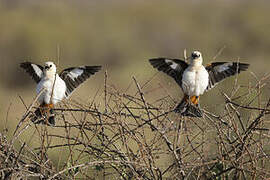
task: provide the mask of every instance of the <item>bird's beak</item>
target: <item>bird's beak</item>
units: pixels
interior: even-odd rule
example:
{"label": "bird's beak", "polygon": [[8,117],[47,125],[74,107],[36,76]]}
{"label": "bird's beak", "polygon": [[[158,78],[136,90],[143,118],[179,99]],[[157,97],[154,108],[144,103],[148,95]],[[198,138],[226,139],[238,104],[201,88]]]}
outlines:
{"label": "bird's beak", "polygon": [[45,70],[48,70],[49,68],[49,66],[45,66]]}

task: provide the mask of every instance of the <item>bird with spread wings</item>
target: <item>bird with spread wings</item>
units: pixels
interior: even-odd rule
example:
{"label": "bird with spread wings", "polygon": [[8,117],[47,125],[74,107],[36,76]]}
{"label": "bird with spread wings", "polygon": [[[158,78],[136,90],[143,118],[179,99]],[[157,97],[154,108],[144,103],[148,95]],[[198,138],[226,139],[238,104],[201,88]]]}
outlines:
{"label": "bird with spread wings", "polygon": [[200,96],[206,91],[212,88],[219,82],[223,80],[228,77],[232,76],[248,69],[249,64],[236,62],[214,62],[210,64],[205,67],[202,64],[203,60],[202,55],[199,51],[193,51],[190,58],[191,60],[189,64],[184,61],[179,59],[159,58],[154,58],[149,60],[152,66],[174,78],[178,85],[180,86],[184,93],[184,97],[174,110],[175,112],[179,113],[184,116],[197,117],[202,117],[203,114],[200,108],[199,103]]}
{"label": "bird with spread wings", "polygon": [[43,120],[46,119],[50,125],[55,125],[55,120],[53,110],[54,105],[61,101],[65,98],[68,98],[76,88],[86,80],[92,75],[93,75],[101,69],[101,66],[87,66],[73,67],[65,69],[58,75],[57,73],[55,64],[52,62],[46,62],[44,67],[40,65],[34,63],[28,62],[24,62],[19,65],[30,75],[37,84],[36,91],[39,96],[37,101],[41,104],[36,110],[31,118],[34,123],[46,122]]}

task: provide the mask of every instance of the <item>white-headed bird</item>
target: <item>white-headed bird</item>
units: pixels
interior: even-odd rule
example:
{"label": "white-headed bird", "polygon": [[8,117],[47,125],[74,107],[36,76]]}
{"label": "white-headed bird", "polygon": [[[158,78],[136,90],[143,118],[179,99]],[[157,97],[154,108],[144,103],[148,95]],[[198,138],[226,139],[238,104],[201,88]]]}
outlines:
{"label": "white-headed bird", "polygon": [[184,61],[179,59],[159,58],[154,58],[149,60],[152,66],[174,78],[178,85],[180,86],[184,93],[184,97],[174,110],[175,112],[179,113],[184,116],[197,117],[202,117],[202,112],[199,105],[199,100],[201,95],[206,91],[214,87],[217,83],[230,76],[232,76],[248,69],[249,64],[236,62],[215,62],[210,64],[205,67],[202,64],[203,60],[202,55],[199,51],[194,51],[191,55],[189,64]]}
{"label": "white-headed bird", "polygon": [[[68,98],[75,89],[87,79],[92,75],[93,75],[101,69],[101,66],[87,66],[73,67],[65,69],[58,75],[57,73],[55,64],[52,62],[46,62],[44,67],[40,65],[29,62],[24,62],[19,65],[24,69],[25,69],[28,74],[31,75],[34,80],[37,83],[36,92],[41,95],[37,98],[40,105],[34,113],[34,116],[30,119],[36,123],[44,122],[44,120],[38,121],[40,118],[48,116],[47,117],[50,125],[55,125],[54,115],[52,110],[55,104],[56,104],[65,98]],[[49,114],[49,116],[46,115]]]}

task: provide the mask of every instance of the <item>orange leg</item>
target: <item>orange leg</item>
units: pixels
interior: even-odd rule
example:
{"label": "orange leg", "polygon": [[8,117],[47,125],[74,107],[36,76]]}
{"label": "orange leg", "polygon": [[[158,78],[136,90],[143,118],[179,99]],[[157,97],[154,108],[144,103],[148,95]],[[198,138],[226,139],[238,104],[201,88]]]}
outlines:
{"label": "orange leg", "polygon": [[197,96],[195,104],[198,105],[199,104],[200,96]]}
{"label": "orange leg", "polygon": [[52,104],[41,104],[40,106],[40,110],[42,115],[49,113],[50,109],[51,109],[55,106]]}
{"label": "orange leg", "polygon": [[192,96],[190,99],[192,104],[197,105],[199,102],[200,96]]}
{"label": "orange leg", "polygon": [[54,104],[47,104],[46,106],[50,109],[52,109],[54,106]]}

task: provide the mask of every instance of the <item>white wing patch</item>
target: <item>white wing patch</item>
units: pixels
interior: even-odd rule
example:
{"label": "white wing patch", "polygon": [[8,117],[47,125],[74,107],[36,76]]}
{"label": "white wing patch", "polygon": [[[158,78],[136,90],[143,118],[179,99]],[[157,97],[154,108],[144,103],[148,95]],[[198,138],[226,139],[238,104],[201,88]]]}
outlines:
{"label": "white wing patch", "polygon": [[178,64],[171,60],[166,59],[165,61],[167,64],[171,64],[170,67],[175,70],[178,68]]}
{"label": "white wing patch", "polygon": [[76,68],[74,69],[68,73],[68,75],[73,81],[79,76],[83,74],[84,70],[82,69]]}
{"label": "white wing patch", "polygon": [[228,66],[232,66],[232,63],[225,63],[225,64],[215,67],[216,71],[219,72],[223,72],[231,68]]}
{"label": "white wing patch", "polygon": [[31,65],[33,68],[35,72],[38,76],[39,77],[41,78],[43,73],[41,69],[35,64],[31,64]]}

